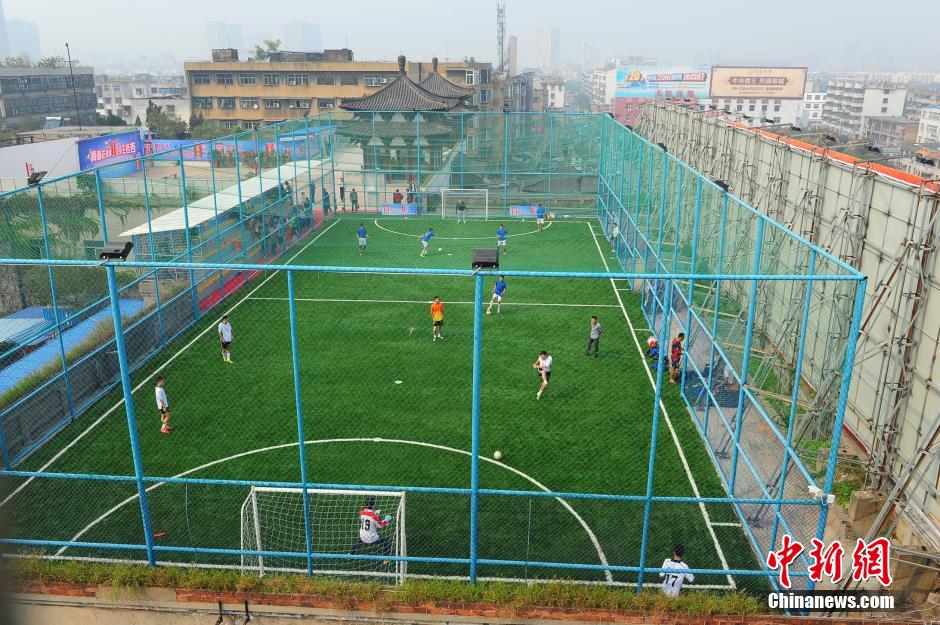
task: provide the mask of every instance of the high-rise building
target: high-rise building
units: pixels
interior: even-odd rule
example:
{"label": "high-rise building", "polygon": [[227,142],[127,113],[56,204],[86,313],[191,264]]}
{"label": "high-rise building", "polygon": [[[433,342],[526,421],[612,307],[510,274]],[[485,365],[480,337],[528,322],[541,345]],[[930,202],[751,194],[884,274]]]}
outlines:
{"label": "high-rise building", "polygon": [[556,27],[542,26],[536,27],[535,65],[539,68],[552,68],[559,66],[560,56],[560,29]]}
{"label": "high-rise building", "polygon": [[8,36],[7,33],[5,15],[3,9],[2,0],[0,0],[0,60],[5,59],[10,55]]}
{"label": "high-rise building", "polygon": [[245,49],[245,45],[242,27],[240,25],[221,22],[212,21],[207,23],[206,27],[207,31],[207,44],[210,49],[231,48],[242,50]]}
{"label": "high-rise building", "polygon": [[560,29],[556,27],[552,27],[550,33],[550,51],[549,58],[551,67],[556,68],[560,66]]}
{"label": "high-rise building", "polygon": [[[40,119],[46,116],[62,116],[72,118],[73,125],[80,120],[85,124],[94,118],[96,103],[93,72],[92,67],[74,66],[71,74],[68,68],[48,68],[26,67],[0,68],[0,117],[6,122],[28,119]],[[73,86],[72,74],[74,74],[74,91]]]}
{"label": "high-rise building", "polygon": [[8,40],[9,56],[24,56],[34,61],[38,60],[41,56],[41,52],[38,25],[35,22],[19,20],[10,20],[6,25]]}
{"label": "high-rise building", "polygon": [[292,51],[298,51],[317,52],[322,51],[321,29],[319,24],[299,21],[286,24],[282,27],[282,44],[281,49]]}
{"label": "high-rise building", "polygon": [[867,131],[868,120],[875,117],[898,117],[904,114],[907,86],[893,83],[875,83],[858,80],[854,78],[838,78],[829,81],[826,100],[823,110],[821,125],[825,130],[854,139],[864,139]]}
{"label": "high-rise building", "polygon": [[518,72],[518,38],[514,35],[510,35],[508,39],[508,71],[507,69],[508,76],[515,76]]}

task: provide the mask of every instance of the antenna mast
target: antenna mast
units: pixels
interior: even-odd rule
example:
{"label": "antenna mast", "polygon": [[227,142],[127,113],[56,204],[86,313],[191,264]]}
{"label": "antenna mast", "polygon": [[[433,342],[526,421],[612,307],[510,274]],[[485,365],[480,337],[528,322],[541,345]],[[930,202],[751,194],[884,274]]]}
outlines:
{"label": "antenna mast", "polygon": [[506,76],[508,73],[508,65],[506,39],[505,1],[497,1],[497,66],[496,71],[499,76]]}

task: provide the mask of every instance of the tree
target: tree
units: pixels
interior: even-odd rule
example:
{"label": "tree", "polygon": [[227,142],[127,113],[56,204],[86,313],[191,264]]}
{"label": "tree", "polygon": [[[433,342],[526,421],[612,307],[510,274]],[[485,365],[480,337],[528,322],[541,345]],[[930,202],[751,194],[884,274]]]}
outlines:
{"label": "tree", "polygon": [[256,45],[255,50],[255,60],[262,61],[269,60],[272,53],[278,52],[281,45],[281,39],[267,39],[263,41],[264,47],[260,45]]}
{"label": "tree", "polygon": [[137,115],[135,119],[134,126],[139,128],[140,127],[142,126],[142,122],[139,115]]}
{"label": "tree", "polygon": [[107,115],[96,115],[95,123],[100,126],[120,126],[127,125],[125,121],[120,117],[109,111]]}
{"label": "tree", "polygon": [[191,132],[191,138],[199,140],[206,140],[239,133],[244,130],[237,126],[233,128],[227,128],[223,126],[221,122],[214,120],[208,120],[196,126]]}
{"label": "tree", "polygon": [[196,128],[196,127],[204,122],[204,118],[202,114],[192,110],[190,117],[189,122],[190,131]]}
{"label": "tree", "polygon": [[185,136],[186,126],[185,122],[176,115],[166,111],[160,106],[155,104],[150,100],[146,112],[146,124],[151,133],[155,135],[159,138],[167,139],[182,138]]}
{"label": "tree", "polygon": [[1,63],[2,67],[30,67],[33,65],[31,61],[28,56],[22,55],[20,56],[12,57],[8,57]]}
{"label": "tree", "polygon": [[[38,67],[58,69],[68,66],[66,59],[58,54],[54,56],[41,57],[37,64]],[[75,58],[72,62],[73,66],[78,64],[78,60]]]}

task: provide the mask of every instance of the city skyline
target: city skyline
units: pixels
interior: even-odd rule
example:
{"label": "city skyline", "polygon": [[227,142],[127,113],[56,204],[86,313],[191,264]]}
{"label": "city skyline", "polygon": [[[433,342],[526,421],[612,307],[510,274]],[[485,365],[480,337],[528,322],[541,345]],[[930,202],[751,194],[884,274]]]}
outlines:
{"label": "city skyline", "polygon": [[[903,0],[878,20],[867,19],[875,2],[860,0],[850,14],[834,5],[817,4],[809,14],[809,4],[797,3],[797,18],[780,19],[775,9],[732,0],[719,10],[686,0],[679,0],[671,5],[667,22],[659,6],[628,6],[606,1],[594,1],[574,11],[559,3],[540,3],[533,0],[515,0],[507,5],[507,34],[517,36],[519,68],[539,66],[537,27],[560,29],[559,64],[597,63],[608,57],[637,55],[654,57],[665,63],[803,64],[819,70],[940,71],[940,59],[933,52],[932,20],[909,19],[930,6],[925,1]],[[284,27],[294,23],[320,27],[320,47],[353,49],[358,59],[392,59],[402,52],[408,57],[495,60],[495,3],[441,5],[425,0],[416,0],[393,6],[370,0],[352,6],[332,5],[329,11],[312,11],[297,0],[285,0],[251,20],[236,20],[233,16],[253,14],[253,5],[243,0],[230,1],[223,16],[212,3],[194,4],[168,0],[161,11],[148,18],[147,29],[161,36],[135,38],[132,57],[172,57],[178,62],[210,58],[206,35],[210,22],[230,24],[244,33],[241,49],[251,49],[264,38],[291,39]],[[42,55],[62,54],[66,40],[84,63],[99,65],[112,63],[127,52],[113,37],[101,37],[101,33],[120,29],[138,17],[129,5],[112,0],[90,0],[89,10],[68,20],[38,19],[29,0],[5,0],[6,19],[37,21],[42,43]],[[65,0],[48,0],[45,15],[69,14],[73,6]],[[878,44],[903,40],[904,46]]]}

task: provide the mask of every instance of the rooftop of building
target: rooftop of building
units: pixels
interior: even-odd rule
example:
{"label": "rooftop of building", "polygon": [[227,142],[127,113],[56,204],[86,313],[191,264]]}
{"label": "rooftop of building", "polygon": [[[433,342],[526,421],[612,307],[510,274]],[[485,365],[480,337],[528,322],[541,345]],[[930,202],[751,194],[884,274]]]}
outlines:
{"label": "rooftop of building", "polygon": [[69,125],[15,133],[17,138],[26,143],[46,141],[68,138],[92,138],[100,136],[125,132],[138,129],[133,126],[95,126],[83,125],[82,127]]}
{"label": "rooftop of building", "polygon": [[[34,67],[2,67],[0,70],[0,77],[42,76],[66,76],[70,74],[70,70],[68,67],[60,68]],[[74,65],[71,71],[76,74],[80,74],[84,75],[89,74],[94,75],[94,67]]]}
{"label": "rooftop of building", "polygon": [[473,92],[472,90],[458,85],[446,79],[438,73],[438,57],[432,58],[432,69],[430,74],[418,83],[419,86],[429,92],[440,97],[449,98],[465,98],[471,96]]}
{"label": "rooftop of building", "polygon": [[[398,76],[373,94],[361,97],[342,100],[341,108],[352,111],[450,111],[463,107],[463,97],[445,97],[437,95],[426,89],[407,76],[406,69],[406,60],[405,55],[398,56],[399,72]],[[436,86],[444,86],[439,81]]]}

